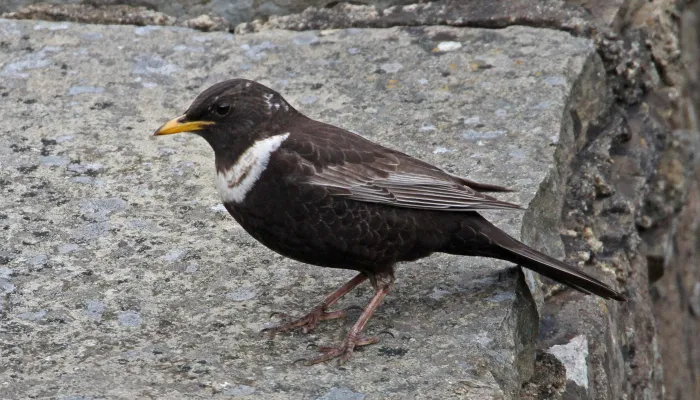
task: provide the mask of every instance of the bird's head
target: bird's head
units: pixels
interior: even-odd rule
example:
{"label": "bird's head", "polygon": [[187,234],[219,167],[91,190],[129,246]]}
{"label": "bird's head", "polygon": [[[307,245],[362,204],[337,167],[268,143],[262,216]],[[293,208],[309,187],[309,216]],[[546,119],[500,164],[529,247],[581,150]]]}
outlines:
{"label": "bird's head", "polygon": [[277,121],[281,122],[285,117],[297,113],[282,97],[279,93],[263,85],[252,81],[241,79],[233,79],[215,84],[204,91],[196,98],[184,114],[167,122],[154,132],[156,136],[187,132],[193,132],[205,138],[214,148],[221,147],[226,147],[242,139],[251,140],[250,136],[256,127]]}

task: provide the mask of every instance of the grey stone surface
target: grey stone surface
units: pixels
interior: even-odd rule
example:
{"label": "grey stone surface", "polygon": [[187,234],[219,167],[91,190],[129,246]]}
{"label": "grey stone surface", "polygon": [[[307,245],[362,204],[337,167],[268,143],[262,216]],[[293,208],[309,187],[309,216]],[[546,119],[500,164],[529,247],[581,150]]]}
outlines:
{"label": "grey stone surface", "polygon": [[[396,288],[370,323],[369,334],[390,330],[381,343],[359,352],[342,370],[326,364],[307,368],[291,362],[314,353],[313,346],[341,341],[352,321],[325,324],[310,335],[281,335],[272,340],[258,336],[271,311],[299,313],[307,310],[353,273],[310,267],[284,259],[259,245],[222,211],[213,186],[213,156],[203,141],[193,135],[154,139],[149,133],[166,119],[181,113],[197,93],[214,82],[234,77],[252,78],[275,88],[307,115],[347,128],[473,179],[501,183],[519,189],[501,198],[533,207],[524,214],[496,212],[487,215],[498,225],[535,246],[561,255],[557,229],[563,184],[562,161],[569,157],[574,143],[570,107],[595,103],[595,88],[604,79],[591,42],[561,32],[518,27],[495,31],[436,27],[405,30],[273,31],[237,37],[222,33],[206,34],[182,28],[115,26],[0,20],[0,116],[4,128],[0,141],[0,256],[4,295],[0,296],[0,383],[3,397],[218,398],[245,396],[252,398],[516,398],[522,382],[532,374],[537,319],[535,302],[525,282],[538,293],[537,281],[501,262],[441,255],[399,267]],[[372,291],[367,286],[351,295],[342,304],[365,304]]]}

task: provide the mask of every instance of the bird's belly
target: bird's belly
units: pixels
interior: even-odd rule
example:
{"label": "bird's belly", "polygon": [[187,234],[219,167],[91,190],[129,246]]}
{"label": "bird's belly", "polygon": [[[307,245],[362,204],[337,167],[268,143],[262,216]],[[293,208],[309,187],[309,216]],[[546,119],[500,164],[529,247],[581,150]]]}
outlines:
{"label": "bird's belly", "polygon": [[305,191],[301,188],[279,186],[265,190],[265,184],[252,190],[244,203],[225,203],[227,209],[248,233],[267,247],[283,255],[305,263],[329,267],[372,271],[388,267],[399,261],[416,259],[430,254],[439,245],[432,246],[426,239],[426,231],[416,213],[409,213],[402,209],[338,198],[311,191]]}

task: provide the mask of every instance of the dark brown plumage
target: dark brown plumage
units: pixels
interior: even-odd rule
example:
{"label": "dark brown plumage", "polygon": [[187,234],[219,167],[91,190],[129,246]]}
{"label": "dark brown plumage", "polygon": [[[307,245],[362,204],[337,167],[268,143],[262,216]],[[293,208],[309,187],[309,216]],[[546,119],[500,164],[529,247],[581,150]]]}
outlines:
{"label": "dark brown plumage", "polygon": [[273,333],[300,327],[307,331],[313,329],[320,320],[345,317],[345,310],[329,312],[328,308],[346,293],[366,279],[370,280],[377,293],[341,346],[323,349],[325,354],[309,362],[316,363],[340,356],[343,362],[351,355],[354,347],[377,342],[377,338],[365,338],[360,335],[372,313],[389,290],[394,278],[394,267],[397,262],[416,260],[435,252],[496,258],[515,263],[583,292],[597,295],[607,299],[625,300],[621,294],[588,274],[522,244],[487,221],[476,211],[486,209],[520,209],[517,205],[500,201],[483,193],[509,191],[503,187],[478,183],[451,175],[431,165],[400,152],[386,148],[343,129],[307,118],[292,107],[275,91],[251,81],[236,79],[214,85],[199,95],[184,115],[167,123],[156,131],[157,135],[189,131],[197,133],[209,142],[215,153],[218,185],[225,207],[247,232],[272,250],[301,262],[326,267],[356,270],[360,274],[327,298],[307,316],[271,329]]}

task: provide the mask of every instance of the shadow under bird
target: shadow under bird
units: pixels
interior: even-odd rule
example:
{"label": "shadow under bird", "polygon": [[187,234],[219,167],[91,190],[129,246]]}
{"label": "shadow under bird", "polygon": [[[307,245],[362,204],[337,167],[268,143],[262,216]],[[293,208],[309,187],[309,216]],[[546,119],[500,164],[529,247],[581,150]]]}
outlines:
{"label": "shadow under bird", "polygon": [[359,274],[332,293],[305,316],[265,330],[273,334],[299,328],[306,332],[314,329],[320,321],[346,317],[348,309],[330,311],[330,306],[367,279],[377,291],[343,342],[337,346],[320,348],[322,354],[306,363],[315,364],[339,357],[341,362],[347,361],[356,347],[378,342],[378,338],[362,336],[366,324],[393,284],[395,263],[420,259],[435,252],[495,258],[515,263],[585,293],[608,299],[626,300],[619,292],[586,273],[531,248],[508,235],[483,218],[477,211],[489,209],[522,209],[517,205],[501,201],[483,193],[510,191],[500,186],[479,183],[447,173],[436,167],[405,154],[382,146],[341,128],[310,119],[292,107],[279,93],[253,81],[234,79],[213,85],[198,96],[185,113],[160,127],[154,135],[193,132],[204,138],[214,150],[219,194],[226,209],[247,232],[267,247],[287,257],[316,266],[356,270]]}

